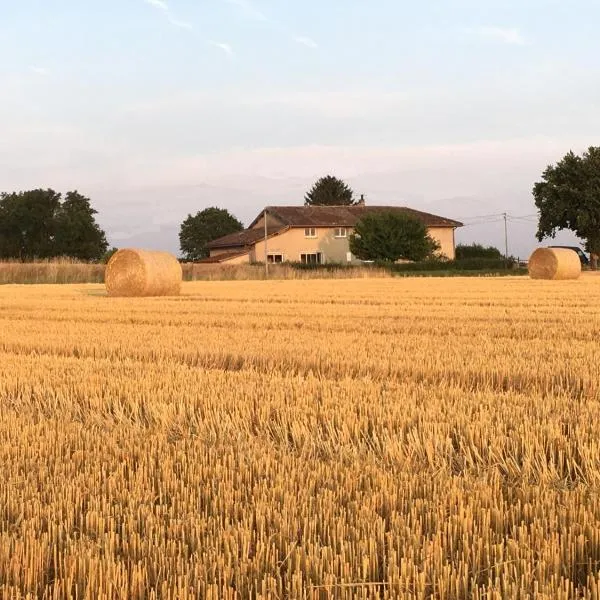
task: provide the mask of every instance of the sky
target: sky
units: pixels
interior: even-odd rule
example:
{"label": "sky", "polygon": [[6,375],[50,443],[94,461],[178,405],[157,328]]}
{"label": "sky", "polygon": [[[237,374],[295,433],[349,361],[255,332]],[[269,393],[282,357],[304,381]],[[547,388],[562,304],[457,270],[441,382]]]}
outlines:
{"label": "sky", "polygon": [[[509,253],[525,258],[535,247],[536,211],[530,191],[544,169],[570,150],[579,153],[600,141],[600,36],[600,3],[596,0],[321,0],[0,0],[0,191],[49,187],[62,192],[75,189],[90,197],[113,246],[139,245],[178,252],[178,227],[186,216],[213,205],[228,209],[247,225],[267,204],[299,204],[316,178],[330,173],[347,181],[370,204],[403,205],[464,221],[456,240],[504,245],[504,212],[508,213]],[[576,238],[563,233],[557,241],[571,244]]]}

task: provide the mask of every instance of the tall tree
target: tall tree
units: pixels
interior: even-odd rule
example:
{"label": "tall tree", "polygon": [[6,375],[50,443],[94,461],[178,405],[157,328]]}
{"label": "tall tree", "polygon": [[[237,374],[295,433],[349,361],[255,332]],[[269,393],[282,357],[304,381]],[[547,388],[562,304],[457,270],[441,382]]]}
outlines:
{"label": "tall tree", "polygon": [[98,260],[102,258],[108,247],[105,233],[98,225],[95,220],[96,210],[91,207],[90,200],[76,191],[67,193],[64,202],[59,206],[55,219],[55,235],[54,242],[56,255],[66,256],[83,260]]}
{"label": "tall tree", "polygon": [[54,256],[55,215],[60,205],[61,194],[51,189],[36,189],[30,191],[0,194],[0,256],[4,258],[11,258],[25,260],[36,258],[44,259]]}
{"label": "tall tree", "polygon": [[96,211],[92,209],[88,199],[75,192],[67,193],[65,201],[61,203],[61,194],[51,189],[36,189],[22,192],[4,193],[0,195],[0,258],[9,258],[22,260],[43,259],[52,258],[65,255],[86,260],[99,259],[108,247],[104,233],[96,224],[94,218]]}
{"label": "tall tree", "polygon": [[243,224],[227,210],[211,207],[197,213],[195,216],[190,215],[181,223],[179,238],[181,251],[185,260],[193,261],[208,257],[209,252],[206,246],[209,242],[226,235],[243,230]]}
{"label": "tall tree", "polygon": [[365,215],[355,226],[349,241],[351,252],[358,258],[362,260],[375,260],[395,262],[400,259],[415,261],[420,261],[430,257],[440,248],[439,244],[429,236],[427,228],[419,219],[399,212],[386,211]]}
{"label": "tall tree", "polygon": [[305,206],[314,206],[318,205],[327,206],[351,205],[355,204],[353,191],[345,182],[335,177],[329,175],[319,179],[305,196]]}
{"label": "tall tree", "polygon": [[547,237],[555,237],[557,231],[565,229],[571,230],[586,243],[586,248],[592,256],[593,268],[597,267],[597,258],[600,253],[600,147],[591,147],[579,157],[570,151],[555,165],[548,166],[542,175],[542,181],[535,183],[533,191],[536,206],[539,211],[539,219],[537,237],[540,242]]}

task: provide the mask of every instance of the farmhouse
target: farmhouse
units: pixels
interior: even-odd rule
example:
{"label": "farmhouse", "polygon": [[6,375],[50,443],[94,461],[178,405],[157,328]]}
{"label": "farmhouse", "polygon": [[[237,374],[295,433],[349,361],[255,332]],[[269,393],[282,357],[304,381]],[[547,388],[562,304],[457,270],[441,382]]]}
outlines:
{"label": "farmhouse", "polygon": [[400,212],[417,217],[427,226],[430,236],[439,242],[442,254],[451,259],[455,257],[455,229],[463,224],[457,221],[404,207],[384,206],[366,206],[363,199],[357,204],[349,206],[266,206],[246,230],[219,238],[209,243],[210,257],[204,262],[239,264],[265,261],[265,218],[267,219],[266,258],[271,263],[293,262],[312,263],[349,263],[358,264],[362,262],[352,255],[349,248],[349,237],[356,223],[366,214],[389,211]]}

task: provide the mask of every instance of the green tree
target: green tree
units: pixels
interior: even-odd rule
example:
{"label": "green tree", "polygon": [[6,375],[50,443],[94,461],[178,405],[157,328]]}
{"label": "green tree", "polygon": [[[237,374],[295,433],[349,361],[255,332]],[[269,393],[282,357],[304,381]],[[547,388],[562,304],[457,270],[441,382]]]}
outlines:
{"label": "green tree", "polygon": [[243,230],[243,226],[241,222],[225,209],[211,207],[197,213],[195,216],[189,215],[181,224],[179,237],[180,245],[184,260],[192,261],[199,260],[208,256],[209,252],[206,246],[209,242],[226,235]]}
{"label": "green tree", "polygon": [[50,258],[54,256],[55,215],[60,206],[61,194],[51,189],[36,189],[22,192],[4,193],[0,194],[0,257],[25,260]]}
{"label": "green tree", "polygon": [[470,245],[466,245],[460,244],[456,246],[455,253],[457,260],[464,259],[478,258],[493,259],[500,259],[504,258],[503,254],[498,248],[491,246],[485,246],[474,243]]}
{"label": "green tree", "polygon": [[438,243],[429,236],[426,226],[419,219],[399,212],[386,211],[365,215],[356,225],[350,237],[350,250],[358,258],[362,260],[389,261],[393,262],[400,259],[415,261],[421,261],[432,256],[440,247]]}
{"label": "green tree", "polygon": [[319,179],[305,196],[305,206],[318,206],[316,205],[327,206],[354,205],[353,193],[352,189],[343,181],[335,177],[329,175]]}
{"label": "green tree", "polygon": [[108,247],[105,233],[98,225],[95,220],[96,210],[91,207],[89,199],[75,191],[67,193],[65,199],[56,211],[55,222],[54,254],[58,256],[66,256],[86,261],[99,260],[103,257]]}
{"label": "green tree", "polygon": [[61,256],[69,256],[83,260],[91,260],[100,258],[108,246],[104,233],[96,224],[94,218],[96,211],[92,209],[88,199],[75,192],[66,193],[65,201],[61,202],[62,195],[51,189],[36,189],[22,192],[4,193],[0,195],[0,257],[23,260],[46,259]]}
{"label": "green tree", "polygon": [[570,151],[555,165],[548,166],[542,175],[542,181],[535,183],[533,191],[536,206],[539,211],[537,238],[539,242],[548,237],[555,237],[557,231],[565,229],[571,230],[586,243],[586,248],[592,256],[593,268],[597,266],[597,257],[600,253],[600,147],[591,147],[579,157]]}

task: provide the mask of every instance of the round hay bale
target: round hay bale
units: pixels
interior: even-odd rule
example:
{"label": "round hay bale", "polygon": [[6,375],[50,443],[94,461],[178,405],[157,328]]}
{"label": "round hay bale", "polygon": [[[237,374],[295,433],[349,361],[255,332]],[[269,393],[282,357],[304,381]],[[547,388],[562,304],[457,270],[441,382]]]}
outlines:
{"label": "round hay bale", "polygon": [[165,252],[134,249],[121,249],[112,256],[106,267],[105,282],[109,296],[139,297],[158,296],[172,296],[179,295],[182,281],[182,267],[176,257],[169,253]]}
{"label": "round hay bale", "polygon": [[573,280],[579,278],[582,270],[580,258],[576,252],[570,249],[556,248],[538,248],[530,255],[528,266],[529,274],[532,279],[557,280]]}

